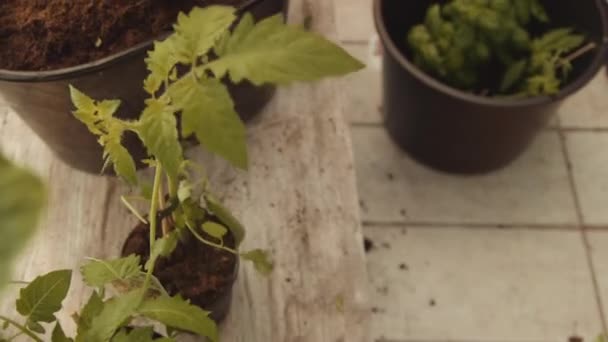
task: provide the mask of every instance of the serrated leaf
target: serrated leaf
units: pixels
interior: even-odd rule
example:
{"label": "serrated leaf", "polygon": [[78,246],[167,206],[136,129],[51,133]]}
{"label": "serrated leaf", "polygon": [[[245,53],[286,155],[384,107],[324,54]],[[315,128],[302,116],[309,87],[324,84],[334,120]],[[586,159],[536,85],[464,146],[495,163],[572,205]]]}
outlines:
{"label": "serrated leaf", "polygon": [[205,8],[196,7],[187,14],[181,13],[178,17],[177,23],[174,27],[175,31],[175,39],[174,48],[177,53],[176,55],[180,62],[187,64],[191,63],[198,57],[207,54],[209,51],[228,29],[236,18],[234,7],[222,6],[208,6]]}
{"label": "serrated leaf", "polygon": [[154,43],[154,49],[148,52],[148,56],[145,61],[149,72],[150,72],[144,83],[144,89],[150,94],[155,94],[160,88],[163,83],[169,78],[171,73],[178,61],[174,52],[175,48],[174,47],[175,37],[173,35],[163,41],[158,41]]}
{"label": "serrated leaf", "polygon": [[3,239],[0,239],[0,291],[9,279],[13,260],[26,244],[34,233],[42,210],[46,202],[47,193],[45,187],[40,180],[28,171],[11,164],[0,155],[0,235]]}
{"label": "serrated leaf", "polygon": [[155,241],[153,248],[148,261],[145,266],[146,269],[150,269],[152,265],[160,256],[167,257],[174,251],[177,246],[178,240],[178,235],[175,231],[162,238]]}
{"label": "serrated leaf", "polygon": [[144,301],[137,311],[141,314],[146,317],[157,321],[170,327],[198,334],[199,336],[206,337],[215,342],[218,342],[218,332],[216,324],[208,317],[209,313],[196,306],[190,304],[180,297],[173,297],[164,296],[157,298]]}
{"label": "serrated leaf", "polygon": [[177,82],[170,87],[169,91],[173,104],[182,110],[182,136],[188,136],[194,133],[201,144],[208,150],[231,162],[234,166],[245,169],[248,163],[247,158],[246,133],[245,127],[235,110],[233,101],[225,85],[216,79],[197,80],[191,76]]}
{"label": "serrated leaf", "polygon": [[232,234],[235,240],[236,247],[238,248],[244,239],[246,234],[243,226],[235,216],[218,200],[213,196],[209,194],[205,194],[205,201],[209,210],[224,224],[228,227]]}
{"label": "serrated leaf", "polygon": [[[61,305],[67,294],[70,286],[72,273],[71,270],[59,270],[40,276],[35,279],[28,285],[20,290],[20,295],[16,302],[16,310],[23,316],[27,318],[27,322],[35,325],[40,322],[52,323],[56,320],[54,314],[61,309]],[[33,330],[38,328],[37,326],[33,328],[28,323],[28,326]]]}
{"label": "serrated leaf", "polygon": [[125,282],[139,275],[141,271],[140,261],[140,257],[135,255],[131,255],[123,258],[112,260],[107,260],[93,259],[88,263],[81,267],[81,272],[84,280],[89,286],[101,288],[110,283],[118,281]]}
{"label": "serrated leaf", "polygon": [[108,141],[104,146],[104,154],[114,166],[115,173],[125,179],[130,184],[134,185],[138,183],[135,163],[132,157],[126,148],[121,145],[120,138]]}
{"label": "serrated leaf", "polygon": [[90,329],[94,319],[100,314],[103,309],[104,304],[102,299],[97,292],[94,291],[80,313],[77,320],[77,335],[82,336],[84,335],[86,331]]}
{"label": "serrated leaf", "polygon": [[560,28],[549,31],[539,38],[533,40],[532,45],[534,52],[553,52],[558,51],[567,52],[579,46],[583,43],[585,38],[581,35],[573,34],[573,28]]}
{"label": "serrated leaf", "polygon": [[64,331],[59,322],[57,322],[54,329],[52,333],[51,340],[53,342],[73,342],[73,339],[67,337]]}
{"label": "serrated leaf", "polygon": [[179,140],[177,128],[177,122],[173,110],[160,100],[149,100],[136,129],[137,133],[147,149],[149,154],[153,156],[162,164],[166,171],[172,179],[177,179],[180,166],[183,160],[183,152]]}
{"label": "serrated leaf", "polygon": [[217,239],[222,240],[224,236],[228,233],[228,229],[222,225],[219,224],[214,222],[209,221],[202,224],[202,227],[203,231],[210,235],[212,237]]}
{"label": "serrated leaf", "polygon": [[[276,15],[260,22],[250,29],[242,29],[238,27],[221,50],[220,58],[209,63],[201,68],[211,70],[217,78],[222,78],[228,73],[233,82],[238,83],[246,79],[257,85],[268,83],[284,84],[296,81],[311,81],[320,79],[324,77],[343,75],[361,69],[365,66],[340,47],[321,36],[298,27],[285,25],[281,15]],[[245,21],[243,25],[249,25],[249,21]]]}
{"label": "serrated leaf", "polygon": [[267,251],[261,250],[262,249],[257,249],[241,254],[241,257],[246,260],[253,262],[255,269],[263,275],[269,275],[272,271],[274,267],[273,263],[271,262],[269,257]]}
{"label": "serrated leaf", "polygon": [[85,332],[83,336],[79,335],[76,340],[84,342],[104,342],[109,341],[119,328],[128,322],[128,319],[135,313],[138,306],[142,303],[143,293],[141,289],[138,289],[117,297],[115,297],[105,302],[102,310],[93,321],[90,328]]}
{"label": "serrated leaf", "polygon": [[122,145],[123,132],[127,129],[127,123],[119,119],[113,117],[121,103],[119,100],[110,100],[96,101],[86,95],[74,87],[70,85],[70,92],[73,104],[77,108],[73,113],[75,117],[85,124],[91,133],[99,137],[98,141],[104,148],[104,168],[112,162],[116,174],[122,177],[128,182],[133,185],[137,184],[137,180],[135,162],[129,153]]}
{"label": "serrated leaf", "polygon": [[500,90],[502,92],[508,91],[522,79],[525,73],[527,65],[527,60],[522,60],[515,63],[510,66],[505,73],[505,74],[501,83]]}

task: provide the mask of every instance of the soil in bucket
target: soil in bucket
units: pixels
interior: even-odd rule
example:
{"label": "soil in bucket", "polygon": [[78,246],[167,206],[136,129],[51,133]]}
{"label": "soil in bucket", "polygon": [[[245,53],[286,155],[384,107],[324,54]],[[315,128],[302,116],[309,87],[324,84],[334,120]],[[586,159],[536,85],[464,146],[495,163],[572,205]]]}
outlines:
{"label": "soil in bucket", "polygon": [[237,6],[244,0],[60,0],[1,0],[0,5],[0,69],[24,71],[41,71],[58,69],[82,64],[103,58],[138,44],[154,39],[164,32],[170,30],[180,11],[188,11],[195,6],[206,6],[216,4]]}
{"label": "soil in bucket", "polygon": [[[177,247],[171,256],[166,258],[162,257],[157,261],[154,274],[170,295],[180,295],[189,300],[193,304],[212,312],[211,317],[217,321],[221,321],[227,312],[230,301],[232,285],[236,279],[237,256],[229,252],[203,244],[191,235],[187,234]],[[141,256],[143,266],[149,258],[149,230],[147,225],[139,224],[131,233],[124,244],[122,252],[123,256],[134,254]],[[231,248],[235,247],[234,238],[228,234],[224,239],[225,245]],[[214,241],[211,237],[200,231],[201,235],[210,241]]]}

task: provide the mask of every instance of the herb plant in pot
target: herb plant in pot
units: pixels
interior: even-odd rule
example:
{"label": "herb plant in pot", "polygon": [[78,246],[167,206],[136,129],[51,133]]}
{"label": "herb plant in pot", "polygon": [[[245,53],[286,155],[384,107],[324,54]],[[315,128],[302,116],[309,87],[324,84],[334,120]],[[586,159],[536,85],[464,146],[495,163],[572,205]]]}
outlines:
{"label": "herb plant in pot", "polygon": [[[255,249],[244,253],[239,247],[245,236],[244,226],[213,195],[203,167],[185,157],[179,138],[194,136],[204,147],[241,168],[248,166],[245,131],[226,86],[220,80],[227,76],[236,81],[246,79],[255,84],[283,84],[295,81],[311,81],[327,76],[343,74],[360,69],[362,65],[337,46],[318,35],[299,27],[285,25],[281,15],[277,15],[256,23],[252,15],[246,14],[238,21],[235,7],[211,6],[204,9],[197,8],[179,17],[174,33],[161,42],[156,42],[146,61],[149,73],[142,85],[148,94],[143,111],[134,119],[122,119],[116,116],[121,105],[119,100],[95,100],[74,87],[70,88],[75,117],[85,125],[103,148],[104,163],[130,184],[141,188],[142,196],[121,198],[140,222],[124,243],[122,258],[111,260],[92,259],[80,269],[85,282],[95,290],[81,311],[74,316],[78,327],[75,339],[67,338],[55,315],[67,293],[71,277],[69,270],[51,272],[36,279],[21,290],[15,309],[26,319],[24,324],[3,316],[0,320],[35,341],[42,341],[46,323],[54,324],[52,341],[114,342],[129,341],[172,341],[179,332],[189,332],[218,341],[217,325],[227,314],[240,259],[252,261],[256,269],[264,274],[270,273],[273,267],[265,250]],[[123,145],[123,136],[130,131],[141,140],[147,151],[147,157],[144,161],[154,172],[151,190],[136,171],[136,160]],[[156,338],[151,324],[137,325],[141,317],[165,325]],[[135,200],[146,203],[149,209],[147,215],[136,210]],[[206,58],[211,50],[217,58]]]}
{"label": "herb plant in pot", "polygon": [[[71,107],[67,87],[70,83],[97,98],[107,98],[111,95],[121,98],[124,102],[117,115],[125,119],[141,110],[146,95],[140,86],[146,74],[146,67],[143,61],[154,40],[161,39],[169,34],[180,11],[187,11],[195,7],[221,4],[250,9],[257,21],[279,13],[286,13],[289,0],[146,0],[140,1],[78,0],[50,0],[46,1],[3,1],[0,5],[0,94],[21,117],[64,162],[78,169],[93,173],[100,173],[102,152],[97,143],[70,114]],[[225,79],[240,115],[246,119],[259,112],[272,96],[274,89],[271,85],[255,86],[246,81],[235,83]],[[133,154],[144,155],[144,149],[133,134],[126,134],[125,145]]]}
{"label": "herb plant in pot", "polygon": [[589,82],[602,66],[606,50],[607,25],[601,0],[570,1],[566,0],[543,1],[535,0],[480,0],[418,1],[374,0],[374,14],[377,28],[384,48],[384,100],[385,124],[392,138],[418,161],[441,170],[458,173],[483,173],[505,166],[523,152],[539,131],[554,115],[562,102]]}

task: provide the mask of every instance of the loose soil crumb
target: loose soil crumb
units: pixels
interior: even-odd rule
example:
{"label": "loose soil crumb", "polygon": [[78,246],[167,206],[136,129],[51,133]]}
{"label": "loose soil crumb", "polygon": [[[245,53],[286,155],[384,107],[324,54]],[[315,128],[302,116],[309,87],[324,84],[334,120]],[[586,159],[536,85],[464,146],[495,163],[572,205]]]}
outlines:
{"label": "loose soil crumb", "polygon": [[429,306],[433,307],[436,306],[436,301],[433,299],[432,298],[429,302]]}
{"label": "loose soil crumb", "polygon": [[[169,258],[159,258],[154,274],[160,281],[171,296],[179,294],[188,299],[194,304],[204,308],[209,309],[214,302],[229,290],[233,283],[236,258],[234,254],[205,245],[191,236],[186,242],[181,242]],[[146,225],[140,224],[132,233],[127,240],[123,249],[123,255],[136,254],[142,256],[142,266],[149,259],[149,231]],[[225,244],[233,249],[234,243],[232,237],[225,237]]]}
{"label": "loose soil crumb", "polygon": [[409,268],[407,264],[403,263],[399,265],[400,270],[406,271],[410,269]]}
{"label": "loose soil crumb", "polygon": [[0,5],[0,69],[38,71],[55,69],[73,66],[97,60],[157,37],[165,31],[170,30],[180,11],[188,11],[195,6],[204,6],[216,4],[238,5],[244,0],[60,0],[1,0]]}
{"label": "loose soil crumb", "polygon": [[374,244],[372,240],[366,237],[364,239],[364,246],[365,252],[370,252],[373,248],[374,250]]}

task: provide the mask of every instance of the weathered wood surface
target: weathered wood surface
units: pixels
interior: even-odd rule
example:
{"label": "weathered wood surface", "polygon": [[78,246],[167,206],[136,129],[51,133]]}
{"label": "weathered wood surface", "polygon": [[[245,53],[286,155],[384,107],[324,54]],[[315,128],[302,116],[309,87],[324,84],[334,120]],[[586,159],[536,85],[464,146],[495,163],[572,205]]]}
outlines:
{"label": "weathered wood surface", "polygon": [[[367,281],[358,212],[352,153],[348,128],[343,119],[336,81],[326,81],[313,85],[299,85],[280,90],[265,112],[249,125],[251,167],[248,173],[234,171],[224,163],[202,155],[200,151],[191,152],[197,157],[210,161],[207,166],[216,188],[249,228],[245,248],[270,248],[277,265],[269,279],[258,275],[250,265],[242,265],[235,289],[231,314],[222,327],[222,341],[234,342],[330,341],[367,342],[368,311],[366,305]],[[55,158],[47,148],[13,112],[0,104],[0,146],[9,158],[30,167],[47,179],[50,187],[50,202],[47,214],[34,241],[17,263],[14,278],[28,280],[41,273],[60,268],[78,269],[86,257],[117,257],[122,243],[135,221],[119,203],[119,196],[129,190],[115,179],[85,174],[71,169]],[[302,23],[307,18],[312,18],[312,29],[335,38],[335,15],[332,2],[321,0],[292,0],[290,21]],[[78,309],[89,293],[75,272],[70,296],[64,303],[65,310],[60,318],[70,332],[74,328],[68,315]],[[16,289],[8,289],[3,295],[0,312],[12,315],[14,311],[11,301]]]}

